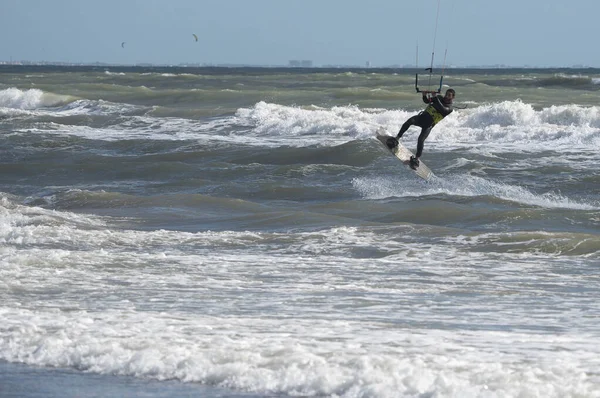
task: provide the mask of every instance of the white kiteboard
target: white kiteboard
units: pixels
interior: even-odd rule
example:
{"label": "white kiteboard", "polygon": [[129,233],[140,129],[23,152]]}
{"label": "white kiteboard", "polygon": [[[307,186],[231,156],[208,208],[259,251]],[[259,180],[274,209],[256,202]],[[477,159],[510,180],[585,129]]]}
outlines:
{"label": "white kiteboard", "polygon": [[383,146],[387,149],[405,165],[411,170],[415,172],[418,176],[428,181],[433,176],[432,172],[421,160],[419,166],[414,169],[410,166],[410,158],[414,154],[410,151],[399,142],[397,147],[391,149],[387,147],[386,140],[392,136],[385,134],[384,135],[385,131],[378,131],[376,138],[381,142]]}

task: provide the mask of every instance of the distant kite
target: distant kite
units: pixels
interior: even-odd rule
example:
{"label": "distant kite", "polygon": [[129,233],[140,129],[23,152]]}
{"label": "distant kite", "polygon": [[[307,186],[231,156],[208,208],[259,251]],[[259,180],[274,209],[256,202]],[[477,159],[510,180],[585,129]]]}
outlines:
{"label": "distant kite", "polygon": [[125,47],[125,43],[127,42],[123,42],[122,41],[121,46],[123,49]]}
{"label": "distant kite", "polygon": [[196,34],[192,34],[196,42],[198,42],[198,38]]}

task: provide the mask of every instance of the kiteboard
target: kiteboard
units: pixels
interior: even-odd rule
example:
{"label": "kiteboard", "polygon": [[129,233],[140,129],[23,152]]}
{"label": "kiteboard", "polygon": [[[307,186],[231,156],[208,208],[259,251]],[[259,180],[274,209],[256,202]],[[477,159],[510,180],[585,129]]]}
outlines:
{"label": "kiteboard", "polygon": [[420,160],[420,165],[413,169],[410,165],[410,160],[411,156],[413,156],[412,152],[405,147],[399,142],[397,146],[391,149],[387,146],[386,142],[391,136],[386,134],[382,134],[385,132],[379,131],[376,136],[376,137],[383,145],[387,149],[404,164],[416,173],[415,174],[424,179],[427,180],[434,176],[431,170]]}

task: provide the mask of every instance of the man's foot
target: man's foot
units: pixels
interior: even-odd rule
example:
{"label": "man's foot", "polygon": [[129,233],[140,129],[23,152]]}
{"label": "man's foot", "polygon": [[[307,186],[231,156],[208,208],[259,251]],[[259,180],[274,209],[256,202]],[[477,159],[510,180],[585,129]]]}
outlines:
{"label": "man's foot", "polygon": [[398,146],[398,141],[395,137],[391,137],[386,140],[386,144],[389,149],[392,149]]}
{"label": "man's foot", "polygon": [[411,156],[409,166],[414,170],[416,170],[419,166],[420,164],[419,159],[413,156]]}

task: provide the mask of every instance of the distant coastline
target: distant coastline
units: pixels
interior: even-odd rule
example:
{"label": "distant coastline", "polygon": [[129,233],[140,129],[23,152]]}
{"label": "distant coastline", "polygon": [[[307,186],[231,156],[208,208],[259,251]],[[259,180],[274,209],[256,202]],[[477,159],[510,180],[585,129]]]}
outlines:
{"label": "distant coastline", "polygon": [[[406,69],[409,70],[420,70],[425,69],[420,66],[418,67],[413,64],[372,66],[358,65],[343,65],[331,64],[304,66],[292,66],[284,64],[233,64],[191,63],[169,64],[140,63],[134,64],[113,63],[101,62],[69,62],[47,61],[13,61],[0,60],[0,66],[39,66],[62,67],[100,67],[123,68],[237,68],[249,68],[258,69],[262,68],[271,69],[349,69],[372,70]],[[468,65],[464,66],[446,65],[445,67],[441,65],[434,66],[434,68],[439,70],[444,69],[466,69],[470,70],[479,69],[489,70],[498,69],[557,70],[591,70],[600,68],[586,65],[553,66],[517,65],[495,64],[493,65]]]}

